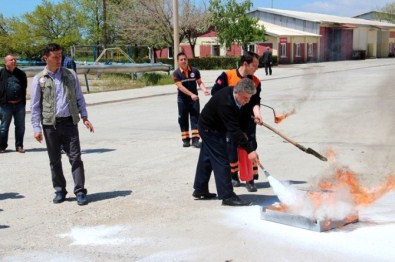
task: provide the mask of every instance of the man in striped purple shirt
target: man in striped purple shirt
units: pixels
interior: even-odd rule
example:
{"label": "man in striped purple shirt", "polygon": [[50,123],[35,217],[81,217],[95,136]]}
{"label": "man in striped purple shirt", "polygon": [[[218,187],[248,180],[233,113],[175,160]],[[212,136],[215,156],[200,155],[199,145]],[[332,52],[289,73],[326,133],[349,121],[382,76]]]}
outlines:
{"label": "man in striped purple shirt", "polygon": [[86,205],[88,202],[86,195],[84,167],[81,158],[81,152],[78,128],[78,123],[81,117],[84,125],[90,132],[94,132],[93,124],[88,120],[88,115],[85,102],[77,76],[74,71],[62,67],[62,49],[60,45],[53,43],[48,45],[44,48],[43,57],[47,64],[43,71],[39,73],[33,78],[31,90],[31,121],[34,132],[34,138],[41,143],[44,135],[50,162],[50,166],[53,186],[55,190],[55,197],[52,201],[57,204],[65,201],[67,192],[66,187],[66,181],[63,172],[61,160],[61,146],[66,153],[71,164],[72,175],[74,180],[74,193],[76,197],[78,205]]}

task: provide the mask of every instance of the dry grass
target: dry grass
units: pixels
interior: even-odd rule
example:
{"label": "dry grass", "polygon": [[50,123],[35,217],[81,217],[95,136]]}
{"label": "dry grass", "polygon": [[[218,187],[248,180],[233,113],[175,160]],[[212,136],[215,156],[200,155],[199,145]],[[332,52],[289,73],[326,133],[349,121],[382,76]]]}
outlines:
{"label": "dry grass", "polygon": [[[89,75],[86,77],[88,78],[89,92],[100,92],[120,90],[139,88],[147,86],[165,85],[174,83],[172,77],[166,74],[150,73],[135,76],[126,74],[103,74],[99,76]],[[86,82],[85,77],[81,75],[79,78],[82,89],[86,91]]]}

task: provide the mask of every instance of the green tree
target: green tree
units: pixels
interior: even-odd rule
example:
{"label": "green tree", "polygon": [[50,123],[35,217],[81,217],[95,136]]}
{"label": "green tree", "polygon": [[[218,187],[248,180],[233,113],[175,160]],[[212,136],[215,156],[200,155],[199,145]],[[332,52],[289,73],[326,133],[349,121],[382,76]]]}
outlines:
{"label": "green tree", "polygon": [[43,43],[45,44],[49,42],[54,41],[65,47],[68,47],[77,43],[81,40],[81,34],[80,29],[83,24],[83,17],[81,12],[75,9],[70,0],[65,0],[56,5],[47,0],[43,0],[41,5],[36,8],[32,13],[25,14],[24,17],[29,26],[31,31],[33,31],[39,44]]}
{"label": "green tree", "polygon": [[103,11],[103,4],[102,0],[73,0],[75,7],[83,13],[83,25],[82,32],[85,44],[94,45],[99,45],[102,43]]}
{"label": "green tree", "polygon": [[211,13],[211,22],[215,27],[219,43],[229,48],[231,44],[236,43],[242,46],[243,50],[247,50],[248,45],[253,42],[260,41],[266,41],[264,36],[265,32],[264,27],[260,27],[257,23],[258,19],[250,16],[246,13],[252,8],[252,3],[250,0],[246,0],[240,3],[235,0],[210,0],[210,5],[209,10]]}
{"label": "green tree", "polygon": [[43,0],[42,2],[33,12],[24,14],[21,18],[14,17],[9,20],[9,33],[8,37],[11,44],[11,49],[20,54],[24,55],[30,59],[39,56],[41,48],[50,42],[56,42],[63,46],[65,49],[81,41],[81,34],[80,29],[83,23],[83,17],[81,13],[73,7],[71,0],[65,0],[57,4],[53,4],[51,1]]}
{"label": "green tree", "polygon": [[9,21],[9,25],[10,29],[8,37],[9,43],[9,50],[14,53],[20,54],[23,57],[30,59],[37,58],[39,55],[43,44],[39,44],[39,42],[37,39],[40,37],[35,35],[33,30],[30,30],[28,23],[24,21],[21,18],[13,17]]}
{"label": "green tree", "polygon": [[384,6],[381,10],[381,12],[379,12],[375,15],[377,16],[376,18],[380,20],[385,21],[392,23],[395,23],[395,3],[393,2],[394,3],[389,3]]}
{"label": "green tree", "polygon": [[76,8],[76,9],[80,10],[83,15],[83,26],[82,32],[84,40],[84,44],[104,46],[104,45],[113,44],[116,40],[117,36],[116,27],[116,23],[117,15],[112,9],[113,6],[117,6],[121,4],[122,0],[106,0],[106,8],[104,11],[104,0],[71,0]]}
{"label": "green tree", "polygon": [[9,22],[1,13],[0,16],[0,54],[2,58],[9,50],[9,38],[8,40],[9,34]]}

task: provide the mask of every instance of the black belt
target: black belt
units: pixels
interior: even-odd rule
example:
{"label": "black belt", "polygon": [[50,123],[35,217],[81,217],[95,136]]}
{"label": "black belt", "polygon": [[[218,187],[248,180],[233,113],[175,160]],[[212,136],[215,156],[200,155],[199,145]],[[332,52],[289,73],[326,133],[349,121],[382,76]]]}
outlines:
{"label": "black belt", "polygon": [[69,117],[56,117],[56,123],[59,123],[67,121],[72,121],[72,116],[67,116]]}
{"label": "black belt", "polygon": [[18,100],[15,100],[7,101],[8,104],[16,104],[22,102],[22,99]]}

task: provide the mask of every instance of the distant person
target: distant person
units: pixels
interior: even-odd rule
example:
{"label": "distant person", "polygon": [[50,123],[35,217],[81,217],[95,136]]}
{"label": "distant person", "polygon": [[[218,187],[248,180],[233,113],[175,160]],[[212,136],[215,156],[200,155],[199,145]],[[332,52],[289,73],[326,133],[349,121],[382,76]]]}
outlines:
{"label": "distant person", "polygon": [[9,129],[12,118],[14,119],[15,131],[15,144],[16,152],[25,153],[24,144],[25,124],[27,79],[25,72],[21,70],[17,67],[16,57],[11,54],[7,54],[4,58],[4,67],[0,71],[0,153],[4,153],[8,145],[8,139]]}
{"label": "distant person", "polygon": [[[197,87],[197,83],[205,95],[210,95],[210,91],[206,89],[205,85],[202,81],[200,73],[198,69],[188,65],[188,59],[185,53],[180,52],[177,57],[179,68],[176,69],[173,74],[173,78],[177,87],[178,91],[177,104],[178,102],[178,121],[181,131],[181,135],[183,143],[183,147],[191,147],[190,141],[192,137],[192,147],[200,148],[200,144],[199,140],[200,138],[197,126],[200,110],[200,106]],[[191,135],[189,131],[189,120],[191,125]]]}
{"label": "distant person", "polygon": [[[261,82],[254,74],[258,68],[259,62],[259,55],[253,52],[245,52],[240,59],[240,67],[235,69],[229,70],[222,73],[216,80],[211,92],[214,96],[219,90],[229,86],[235,86],[241,79],[248,78],[252,79],[257,92],[252,97],[248,104],[243,107],[243,110],[250,116],[243,119],[243,125],[242,123],[243,130],[247,135],[250,143],[254,146],[255,151],[257,147],[256,136],[256,123],[262,122],[262,118],[260,108],[260,102]],[[238,187],[241,185],[239,177],[239,166],[237,145],[230,134],[227,135],[227,140],[229,159],[231,170],[232,183],[234,187]],[[253,177],[250,181],[246,181],[246,189],[250,192],[256,192],[257,190],[254,180],[258,180],[259,176],[258,165],[253,162]]]}
{"label": "distant person", "polygon": [[267,74],[272,75],[272,67],[271,69],[272,63],[272,53],[269,46],[268,48],[267,46],[266,50],[263,55],[263,62],[265,69],[266,76]]}
{"label": "distant person", "polygon": [[222,204],[232,206],[244,206],[252,204],[248,201],[242,200],[234,193],[231,178],[231,173],[227,150],[227,133],[231,135],[236,144],[246,150],[248,154],[248,158],[254,163],[259,161],[258,155],[244,133],[241,128],[241,119],[248,116],[242,114],[242,109],[250,100],[252,96],[256,93],[256,89],[252,80],[248,78],[242,78],[234,88],[227,87],[220,90],[211,98],[202,110],[199,120],[199,130],[202,140],[202,144],[201,148],[195,176],[193,197],[200,199],[213,199],[217,195],[209,192],[209,182],[212,170],[214,172],[215,182],[219,199],[222,199]]}
{"label": "distant person", "polygon": [[62,55],[62,66],[66,68],[71,69],[75,72],[76,72],[76,64],[73,58],[70,57],[66,55]]}
{"label": "distant person", "polygon": [[55,197],[52,202],[56,204],[65,201],[67,192],[66,187],[66,181],[63,172],[61,158],[61,145],[68,156],[74,181],[74,192],[78,205],[86,205],[88,202],[86,195],[84,166],[81,157],[81,152],[78,125],[81,116],[83,123],[90,132],[94,132],[93,126],[89,120],[85,102],[78,79],[75,72],[66,68],[62,67],[62,50],[60,45],[52,43],[46,46],[43,53],[43,57],[47,64],[43,71],[39,73],[33,78],[31,90],[31,121],[34,132],[34,138],[41,143],[44,135],[50,162],[50,166],[52,177],[52,183],[55,190]]}

